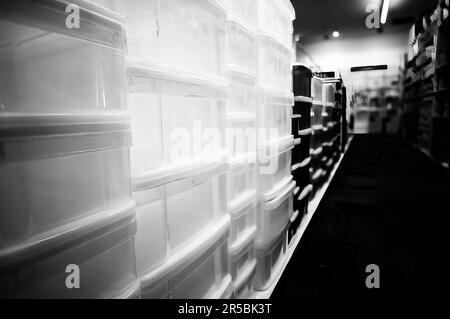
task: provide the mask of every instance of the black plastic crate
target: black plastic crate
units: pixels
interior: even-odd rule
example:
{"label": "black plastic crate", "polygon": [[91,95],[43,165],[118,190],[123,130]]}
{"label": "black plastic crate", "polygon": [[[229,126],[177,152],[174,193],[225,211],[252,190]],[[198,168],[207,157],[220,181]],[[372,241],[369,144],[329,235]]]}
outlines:
{"label": "black plastic crate", "polygon": [[311,122],[312,104],[313,103],[309,102],[296,101],[293,107],[293,114],[302,116],[301,117],[299,123],[299,130],[303,130],[307,129],[311,127]]}
{"label": "black plastic crate", "polygon": [[294,146],[293,150],[292,151],[292,164],[294,165],[302,162],[308,158],[309,158],[310,154],[310,140],[311,136],[309,133],[308,135],[302,136],[300,138],[300,144]]}
{"label": "black plastic crate", "polygon": [[293,68],[293,87],[294,95],[297,96],[311,97],[311,83],[312,73],[310,69],[303,65],[294,65]]}

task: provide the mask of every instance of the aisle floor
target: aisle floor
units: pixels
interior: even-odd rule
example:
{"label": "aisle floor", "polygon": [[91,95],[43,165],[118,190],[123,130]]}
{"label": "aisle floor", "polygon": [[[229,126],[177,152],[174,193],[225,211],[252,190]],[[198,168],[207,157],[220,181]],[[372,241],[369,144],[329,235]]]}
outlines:
{"label": "aisle floor", "polygon": [[[449,186],[448,171],[431,161],[426,155],[393,137],[370,135],[356,135],[297,249],[273,293],[271,298],[320,299],[368,299],[410,297],[442,297],[449,282],[447,256],[450,250],[448,246],[449,212]],[[377,264],[380,269],[380,289],[367,289],[365,282],[368,275],[365,271],[368,264]]]}

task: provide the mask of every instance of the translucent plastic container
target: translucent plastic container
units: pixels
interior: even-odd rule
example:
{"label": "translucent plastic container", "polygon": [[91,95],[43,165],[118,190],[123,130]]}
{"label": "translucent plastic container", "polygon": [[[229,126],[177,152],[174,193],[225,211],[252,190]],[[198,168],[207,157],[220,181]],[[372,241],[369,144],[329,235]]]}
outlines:
{"label": "translucent plastic container", "polygon": [[254,163],[256,162],[251,160],[251,155],[256,153],[257,136],[256,123],[256,115],[253,113],[227,113],[226,141],[226,145],[230,158],[234,161],[239,162]]}
{"label": "translucent plastic container", "polygon": [[313,99],[313,104],[323,104],[323,81],[322,79],[315,76],[313,76],[311,82],[311,96]]}
{"label": "translucent plastic container", "polygon": [[291,151],[293,147],[293,138],[292,137],[280,141],[276,148],[280,151],[272,155],[270,149],[260,150],[262,152],[267,152],[265,155],[259,154],[259,161],[266,163],[263,167],[260,162],[258,173],[258,190],[260,199],[266,201],[270,200],[274,197],[281,187],[283,187],[291,177],[291,167],[292,155]]}
{"label": "translucent plastic container", "polygon": [[[209,169],[199,168],[192,169],[188,177],[181,178],[158,187],[148,188],[145,183],[135,183],[134,187],[138,189],[133,195],[137,203],[136,213],[138,222],[137,243],[137,259],[138,273],[142,275],[147,273],[170,257],[187,246],[207,228],[218,221],[227,213],[226,198],[226,165],[218,164]],[[179,177],[183,174],[180,170]]]}
{"label": "translucent plastic container", "polygon": [[160,62],[158,36],[158,13],[157,15],[158,0],[115,0],[120,2],[118,9],[123,16],[125,23],[126,35],[128,52],[127,53],[129,57],[143,61]]}
{"label": "translucent plastic container", "polygon": [[255,192],[250,192],[245,195],[240,197],[239,201],[235,201],[228,206],[229,210],[228,211],[231,217],[231,221],[229,243],[229,253],[235,255],[249,239],[253,240],[256,229],[256,214],[257,200]]}
{"label": "translucent plastic container", "polygon": [[333,84],[325,83],[323,85],[323,98],[324,106],[327,107],[329,106],[334,107],[335,103],[335,95],[336,91],[334,86]]}
{"label": "translucent plastic container", "polygon": [[273,38],[268,36],[258,36],[258,84],[263,87],[266,88],[287,94],[292,92],[292,79],[291,68],[294,58],[294,52],[282,45]]}
{"label": "translucent plastic container", "polygon": [[[108,9],[98,14],[80,7],[81,20],[79,29],[74,28],[70,29],[63,24],[66,19],[65,6],[59,5],[58,1],[33,2],[33,11],[20,2],[0,4],[2,15],[0,19],[0,98],[0,113],[7,112],[58,114],[100,113],[123,110],[126,106],[126,85],[124,56],[125,44],[124,33],[121,23],[108,16]],[[88,3],[78,1],[82,5]]]}
{"label": "translucent plastic container", "polygon": [[158,5],[159,45],[161,62],[176,69],[187,70],[196,74],[205,74],[222,77],[224,76],[225,56],[226,10],[219,1],[215,0],[208,1],[186,0],[159,0]]}
{"label": "translucent plastic container", "polygon": [[293,212],[293,193],[296,184],[295,181],[290,181],[282,188],[280,190],[276,197],[269,201],[265,202],[260,202],[259,205],[257,215],[257,233],[254,246],[259,248],[264,247],[278,236],[282,231],[286,229]]}
{"label": "translucent plastic container", "polygon": [[257,188],[256,177],[256,163],[245,163],[241,163],[231,164],[228,173],[228,185],[227,189],[228,199],[228,203],[232,204],[240,201],[240,197],[246,197],[250,193],[255,193]]}
{"label": "translucent plastic container", "polygon": [[253,243],[253,239],[243,244],[246,244],[242,248],[237,254],[229,256],[229,261],[230,273],[232,277],[233,281],[233,287],[234,295],[242,298],[245,290],[249,283],[251,284],[256,268],[256,260],[254,257]]}
{"label": "translucent plastic container", "polygon": [[258,24],[258,29],[261,31],[272,35],[279,39],[285,46],[292,46],[292,37],[293,29],[292,22],[295,18],[295,12],[293,7],[289,0],[257,0]]}
{"label": "translucent plastic container", "polygon": [[256,27],[257,17],[257,2],[254,0],[224,0],[224,3],[227,10],[228,17],[232,19],[238,19],[248,24],[252,28]]}
{"label": "translucent plastic container", "polygon": [[163,167],[189,163],[198,159],[222,152],[225,148],[225,108],[226,82],[191,76],[180,72],[175,72],[155,66],[128,61],[129,99],[128,107],[131,119],[133,138],[133,146],[131,150],[131,170],[134,177],[146,178]]}
{"label": "translucent plastic container", "polygon": [[[134,210],[134,204],[131,200],[116,209],[103,211],[91,216],[72,222],[68,228],[56,228],[41,238],[35,238],[30,242],[15,249],[1,252],[0,257],[0,296],[11,298],[109,298],[124,297],[130,294],[130,289],[135,290],[137,282],[136,277],[134,242],[134,236],[136,229]],[[75,279],[71,282],[70,273],[76,278],[75,273],[79,274],[79,289],[68,289],[67,284],[76,283]]]}
{"label": "translucent plastic container", "polygon": [[[259,96],[258,115],[258,127],[259,141],[272,141],[276,139],[281,139],[292,135],[292,105],[294,104],[292,95],[281,95],[271,92],[263,90],[260,90]],[[277,136],[272,136],[272,130],[276,130]]]}
{"label": "translucent plastic container", "polygon": [[2,156],[0,160],[0,227],[0,251],[11,245],[22,244],[32,238],[38,237],[56,227],[64,227],[67,223],[113,206],[122,201],[131,198],[130,187],[129,152],[130,137],[129,124],[126,116],[113,115],[93,116],[20,115],[3,112],[0,116],[0,142],[2,146]]}
{"label": "translucent plastic container", "polygon": [[318,129],[322,127],[323,123],[322,115],[324,114],[324,108],[322,103],[315,103],[312,105],[311,120],[311,125],[314,129]]}
{"label": "translucent plastic container", "polygon": [[257,291],[265,291],[272,284],[274,279],[282,269],[282,267],[286,261],[287,243],[287,232],[286,229],[278,235],[270,244],[264,247],[255,249],[255,254],[257,261],[256,271],[253,282],[254,288]]}
{"label": "translucent plastic container", "polygon": [[251,74],[240,69],[230,66],[228,69],[228,73],[229,85],[228,89],[227,112],[234,113],[251,113],[256,114],[257,110],[258,99],[256,89],[256,81],[255,77]]}
{"label": "translucent plastic container", "polygon": [[201,236],[197,238],[182,250],[173,255],[164,263],[150,272],[141,277],[141,293],[143,298],[166,298],[181,299],[228,298],[232,292],[231,278],[228,268],[228,253],[227,242],[230,220],[228,214],[216,224],[208,228]]}
{"label": "translucent plastic container", "polygon": [[226,59],[227,66],[234,66],[243,69],[256,76],[257,56],[256,38],[254,33],[244,24],[235,20],[229,19],[226,39],[227,54]]}
{"label": "translucent plastic container", "polygon": [[296,63],[293,67],[293,92],[296,97],[309,98],[311,97],[311,82],[312,74],[311,70],[307,67],[301,64]]}

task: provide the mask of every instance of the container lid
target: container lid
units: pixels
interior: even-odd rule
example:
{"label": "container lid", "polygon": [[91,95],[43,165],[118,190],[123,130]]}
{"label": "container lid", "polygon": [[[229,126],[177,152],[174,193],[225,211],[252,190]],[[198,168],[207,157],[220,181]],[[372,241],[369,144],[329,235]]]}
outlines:
{"label": "container lid", "polygon": [[259,151],[261,155],[261,152],[267,152],[263,154],[265,154],[269,151],[271,153],[267,156],[273,156],[281,154],[291,150],[294,146],[294,138],[291,134],[290,136],[283,137],[277,140],[268,141],[260,144],[258,148],[258,153]]}
{"label": "container lid", "polygon": [[294,50],[292,47],[288,47],[278,36],[272,33],[260,31],[258,31],[257,36],[257,41],[261,43],[267,43],[271,45],[276,47],[284,52],[292,55],[292,59],[291,63],[293,63],[294,57]]}
{"label": "container lid", "polygon": [[311,157],[309,157],[305,159],[300,163],[294,164],[292,167],[292,171],[296,171],[296,170],[304,167],[310,164],[311,161]]}
{"label": "container lid", "polygon": [[245,33],[250,37],[255,37],[256,34],[254,29],[246,22],[242,20],[242,19],[231,14],[227,14],[227,21],[229,25],[230,26],[237,29],[241,32]]}
{"label": "container lid", "polygon": [[241,254],[252,247],[256,234],[257,230],[257,226],[256,225],[252,225],[246,229],[240,236],[236,242],[231,245],[228,246],[228,250],[230,257],[231,261],[239,258]]}
{"label": "container lid", "polygon": [[3,152],[0,156],[0,161],[16,161],[49,158],[81,153],[126,148],[131,144],[131,134],[128,116],[121,114],[77,115],[60,115],[0,113],[0,143],[3,148]]}
{"label": "container lid", "polygon": [[255,72],[253,72],[245,68],[232,64],[227,64],[227,69],[228,75],[231,80],[233,80],[233,78],[237,78],[241,81],[243,81],[251,85],[256,85],[256,76]]}
{"label": "container lid", "polygon": [[[136,223],[134,210],[136,205],[133,200],[129,199],[116,206],[104,210],[81,218],[32,237],[25,241],[11,246],[5,247],[0,250],[0,269],[10,268],[14,270],[20,267],[29,265],[62,252],[65,252],[72,248],[82,247],[90,242],[97,242],[96,247],[103,247],[105,250],[112,247],[117,243],[122,241],[134,235],[136,231]],[[95,255],[95,250],[89,250],[89,254],[81,254],[85,260],[74,260],[73,262],[79,264]]]}
{"label": "container lid", "polygon": [[176,275],[190,267],[196,262],[202,262],[207,258],[225,242],[226,242],[229,234],[230,217],[227,213],[215,224],[208,228],[199,236],[195,238],[182,249],[169,257],[162,265],[158,266],[149,272],[141,277],[141,290],[145,295],[145,291],[150,291],[156,288],[162,283],[170,279],[174,280],[173,286],[175,286],[179,283],[174,279]]}
{"label": "container lid", "polygon": [[256,207],[257,201],[256,190],[250,190],[240,195],[239,197],[232,201],[228,203],[228,207],[227,212],[231,215],[232,219],[238,218],[246,213],[251,209],[255,207]]}
{"label": "container lid", "polygon": [[300,136],[307,136],[312,134],[312,130],[311,128],[307,128],[308,129],[299,130],[298,133]]}
{"label": "container lid", "polygon": [[295,102],[300,102],[311,103],[313,102],[313,98],[312,97],[300,96],[295,96],[294,99]]}
{"label": "container lid", "polygon": [[291,181],[279,188],[279,191],[275,198],[274,198],[269,201],[262,203],[264,209],[272,210],[276,208],[294,191],[296,185],[296,181],[292,181],[292,175],[290,178]]}
{"label": "container lid", "polygon": [[252,259],[252,260],[248,262],[240,272],[237,277],[233,282],[233,287],[234,291],[238,291],[240,289],[251,280],[254,275],[256,271],[256,266],[257,262],[256,259]]}
{"label": "container lid", "polygon": [[[26,0],[17,0],[13,1],[0,1],[0,15],[2,19],[6,19],[14,22],[52,32],[63,34],[87,41],[119,49],[124,50],[126,46],[125,41],[125,34],[120,16],[108,10],[101,8],[86,1],[78,0],[44,0],[40,1]],[[80,16],[79,28],[70,28],[66,27],[66,21],[68,14],[66,10],[70,6],[76,6],[79,10],[79,18]]]}
{"label": "container lid", "polygon": [[178,164],[174,164],[148,171],[138,175],[132,176],[132,191],[134,192],[147,190],[171,182],[188,178],[202,174],[205,178],[219,174],[226,171],[228,167],[227,158],[223,152],[215,155],[203,157],[189,162]]}
{"label": "container lid", "polygon": [[[228,85],[228,81],[222,78],[210,76],[203,76],[182,70],[174,69],[161,64],[148,62],[139,61],[132,59],[127,59],[127,74],[130,80],[130,89],[133,89],[134,82],[138,80],[142,81],[149,80],[157,80],[161,81],[161,89],[164,94],[181,96],[202,97],[209,96],[219,98],[225,98]],[[140,89],[146,88],[150,91],[154,90],[154,85],[140,86]]]}

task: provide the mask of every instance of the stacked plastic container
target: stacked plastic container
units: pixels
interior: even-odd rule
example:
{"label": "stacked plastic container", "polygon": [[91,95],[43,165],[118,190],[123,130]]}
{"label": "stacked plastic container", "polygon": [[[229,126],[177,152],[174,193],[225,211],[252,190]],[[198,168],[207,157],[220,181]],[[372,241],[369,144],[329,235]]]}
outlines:
{"label": "stacked plastic container", "polygon": [[268,289],[281,269],[285,261],[287,245],[287,229],[292,216],[293,196],[295,185],[291,175],[291,168],[293,141],[291,124],[293,102],[291,69],[294,57],[292,46],[292,22],[296,16],[290,1],[284,0],[259,0],[253,2],[257,4],[257,56],[258,66],[257,70],[258,100],[257,120],[258,134],[258,202],[256,218],[257,222],[257,231],[255,243],[255,254],[257,261],[256,272],[254,280],[254,289],[260,291]]}
{"label": "stacked plastic container", "polygon": [[292,133],[295,139],[295,144],[292,154],[292,174],[296,183],[296,188],[294,194],[294,211],[289,228],[289,233],[288,238],[289,242],[293,239],[301,223],[303,217],[307,212],[310,194],[312,190],[312,186],[310,183],[310,173],[311,161],[310,146],[312,134],[311,119],[313,117],[312,108],[311,85],[312,73],[309,68],[301,64],[296,63],[293,67],[293,90],[295,98],[295,105],[293,106],[292,123]]}
{"label": "stacked plastic container", "polygon": [[139,284],[136,277],[134,236],[136,230],[135,207],[130,190],[130,165],[129,161],[130,125],[126,114],[125,53],[124,32],[120,18],[111,12],[83,1],[70,1],[79,6],[80,28],[72,28],[65,24],[67,3],[60,1],[15,1],[1,3],[0,35],[0,141],[2,150],[0,160],[0,296],[26,298],[122,298],[139,296]]}
{"label": "stacked plastic container", "polygon": [[117,7],[125,22],[128,46],[127,67],[128,95],[128,107],[131,118],[133,145],[131,149],[131,172],[133,198],[136,202],[137,228],[136,247],[137,269],[141,285],[141,297],[146,298],[229,298],[232,292],[232,285],[228,262],[228,245],[230,229],[230,218],[227,212],[227,175],[228,167],[225,146],[225,107],[228,85],[225,69],[226,10],[220,1],[170,0],[121,0]]}
{"label": "stacked plastic container", "polygon": [[256,268],[256,260],[254,256],[254,243],[256,232],[257,189],[256,170],[256,134],[257,102],[256,79],[257,64],[256,37],[255,30],[257,14],[257,5],[255,1],[224,0],[227,11],[226,56],[226,72],[229,83],[226,115],[227,131],[227,147],[229,154],[228,188],[227,192],[228,198],[227,208],[231,218],[231,226],[229,242],[229,264],[233,282],[233,298],[249,298],[253,289],[252,281]]}
{"label": "stacked plastic container", "polygon": [[315,192],[320,187],[322,182],[324,181],[325,173],[322,166],[323,160],[323,149],[322,145],[323,133],[323,115],[325,115],[323,104],[323,79],[313,75],[311,83],[311,94],[313,101],[312,105],[311,122],[312,133],[311,142],[311,181]]}

